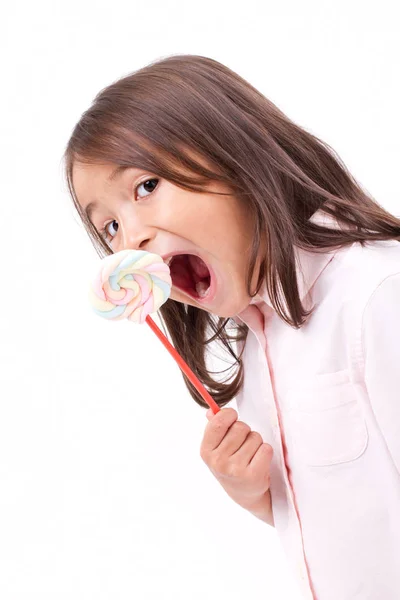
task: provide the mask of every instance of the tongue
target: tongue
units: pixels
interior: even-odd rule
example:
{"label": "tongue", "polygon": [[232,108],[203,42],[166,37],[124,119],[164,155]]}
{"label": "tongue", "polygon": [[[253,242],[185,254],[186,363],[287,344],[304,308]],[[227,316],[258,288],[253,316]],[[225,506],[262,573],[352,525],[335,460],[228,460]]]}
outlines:
{"label": "tongue", "polygon": [[188,257],[191,267],[196,275],[201,279],[203,279],[209,276],[209,271],[207,267],[203,261],[198,257],[194,255],[188,255]]}
{"label": "tongue", "polygon": [[174,285],[185,290],[191,290],[195,289],[200,296],[202,292],[209,288],[210,282],[210,274],[208,269],[202,260],[193,255],[179,255],[171,262],[171,276]]}

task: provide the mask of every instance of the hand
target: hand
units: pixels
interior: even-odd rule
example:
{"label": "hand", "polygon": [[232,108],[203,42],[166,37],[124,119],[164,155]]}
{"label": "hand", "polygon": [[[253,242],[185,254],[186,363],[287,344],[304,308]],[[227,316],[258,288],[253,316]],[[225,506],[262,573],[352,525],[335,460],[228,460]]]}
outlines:
{"label": "hand", "polygon": [[236,502],[246,508],[257,501],[268,492],[270,484],[270,468],[273,452],[271,445],[264,443],[260,434],[251,430],[249,426],[243,422],[237,420],[238,414],[232,407],[221,409],[217,414],[208,416],[209,422],[206,427],[200,450],[200,456],[230,497]]}

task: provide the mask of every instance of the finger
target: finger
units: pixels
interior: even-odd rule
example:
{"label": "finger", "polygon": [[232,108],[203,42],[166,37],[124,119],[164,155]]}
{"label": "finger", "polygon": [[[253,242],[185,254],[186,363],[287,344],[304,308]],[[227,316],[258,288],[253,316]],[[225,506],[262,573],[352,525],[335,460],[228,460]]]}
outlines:
{"label": "finger", "polygon": [[226,433],[231,426],[238,418],[238,414],[232,407],[222,409],[215,414],[207,424],[205,430],[202,445],[201,444],[202,451],[209,452],[213,451],[220,444]]}
{"label": "finger", "polygon": [[255,454],[262,444],[263,442],[261,435],[258,433],[250,430],[247,434],[243,444],[238,447],[236,451],[232,455],[232,459],[236,460],[245,466],[248,466],[250,462],[253,458]]}
{"label": "finger", "polygon": [[272,460],[273,454],[273,449],[271,445],[267,443],[263,443],[257,450],[249,464],[248,468],[249,468],[250,475],[261,472],[261,471],[265,471],[265,474],[269,476],[270,472],[270,468]]}
{"label": "finger", "polygon": [[215,450],[222,455],[229,457],[237,453],[238,450],[243,447],[251,431],[250,427],[242,421],[235,421],[230,427],[225,436],[219,445]]}

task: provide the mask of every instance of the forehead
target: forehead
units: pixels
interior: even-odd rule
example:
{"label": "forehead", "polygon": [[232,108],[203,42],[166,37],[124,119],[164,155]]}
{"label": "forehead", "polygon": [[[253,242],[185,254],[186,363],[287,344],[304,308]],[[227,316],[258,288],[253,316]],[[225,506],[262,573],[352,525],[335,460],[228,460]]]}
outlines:
{"label": "forehead", "polygon": [[[81,162],[77,159],[73,162],[71,175],[72,183],[77,200],[82,207],[86,209],[90,203],[92,209],[108,197],[112,189],[113,193],[118,189],[119,193],[125,193],[126,183],[132,176],[138,176],[143,172],[143,169],[135,167],[120,166],[114,163],[89,163]],[[190,149],[185,148],[184,153],[186,157],[205,168],[210,170],[211,173],[220,171],[202,156]],[[191,176],[196,174],[188,168],[183,165],[178,156],[174,157],[168,155],[166,164],[170,164],[176,172]],[[211,180],[207,187],[212,187]]]}
{"label": "forehead", "polygon": [[126,176],[125,172],[141,172],[137,169],[132,168],[124,169],[114,164],[90,164],[74,163],[72,169],[72,183],[77,200],[82,207],[86,206],[90,203],[97,203],[106,197],[112,188],[116,188],[123,185],[123,181]]}
{"label": "forehead", "polygon": [[75,196],[78,203],[85,212],[88,219],[92,220],[93,213],[99,205],[103,204],[107,196],[107,189],[114,183],[110,179],[115,171],[115,165],[98,164],[92,165],[75,162],[73,163],[71,177]]}
{"label": "forehead", "polygon": [[83,188],[89,184],[92,185],[111,185],[113,180],[112,175],[117,168],[116,165],[108,164],[86,164],[74,162],[72,169],[72,180],[74,188],[81,187]]}
{"label": "forehead", "polygon": [[[78,156],[72,165],[72,180],[74,188],[84,186],[89,182],[92,186],[93,183],[111,185],[113,181],[117,181],[119,175],[127,171],[131,172],[134,174],[139,173],[143,170],[133,166],[121,168],[114,163],[89,163],[80,162]],[[212,163],[203,156],[191,148],[183,147],[179,147],[179,151],[177,155],[172,155],[158,149],[157,152],[161,161],[167,168],[171,167],[175,172],[182,173],[182,175],[195,175],[195,173],[187,166],[182,163],[183,156],[191,160],[214,173],[220,173],[218,166]],[[117,177],[113,177],[115,169],[118,171]]]}

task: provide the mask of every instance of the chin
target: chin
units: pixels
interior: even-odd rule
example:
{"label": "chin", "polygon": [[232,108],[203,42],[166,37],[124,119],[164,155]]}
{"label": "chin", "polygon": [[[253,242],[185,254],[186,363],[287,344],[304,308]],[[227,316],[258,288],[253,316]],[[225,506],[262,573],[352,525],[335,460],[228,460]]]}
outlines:
{"label": "chin", "polygon": [[195,307],[221,318],[233,318],[247,306],[250,300],[250,298],[246,301],[240,300],[237,297],[233,303],[231,298],[228,306],[225,302],[223,306],[213,306],[212,302],[208,303],[207,301],[202,302],[188,296],[175,290],[170,295],[170,299],[175,301],[181,303]]}

